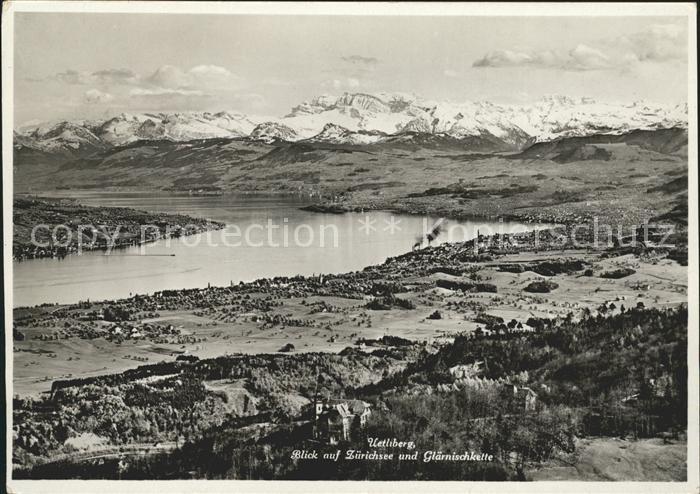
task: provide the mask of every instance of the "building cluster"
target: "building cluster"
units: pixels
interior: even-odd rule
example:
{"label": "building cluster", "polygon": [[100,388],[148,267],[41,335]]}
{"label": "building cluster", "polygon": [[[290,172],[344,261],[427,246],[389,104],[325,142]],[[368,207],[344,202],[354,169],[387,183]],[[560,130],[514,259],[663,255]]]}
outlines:
{"label": "building cluster", "polygon": [[330,444],[336,444],[341,441],[347,441],[355,437],[360,430],[364,428],[371,413],[371,405],[361,400],[351,399],[327,399],[323,400],[316,400],[314,407],[313,435],[315,439]]}

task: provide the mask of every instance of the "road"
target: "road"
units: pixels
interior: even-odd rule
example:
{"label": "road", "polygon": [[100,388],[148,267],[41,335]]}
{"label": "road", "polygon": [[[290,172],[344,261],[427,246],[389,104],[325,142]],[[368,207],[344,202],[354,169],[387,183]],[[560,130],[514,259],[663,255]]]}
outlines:
{"label": "road", "polygon": [[68,454],[57,455],[48,459],[44,464],[50,464],[65,461],[76,462],[89,461],[104,458],[116,458],[126,456],[155,454],[169,451],[177,447],[177,443],[173,441],[168,442],[161,442],[154,445],[154,443],[136,443],[118,447],[112,446],[107,448],[95,449]]}

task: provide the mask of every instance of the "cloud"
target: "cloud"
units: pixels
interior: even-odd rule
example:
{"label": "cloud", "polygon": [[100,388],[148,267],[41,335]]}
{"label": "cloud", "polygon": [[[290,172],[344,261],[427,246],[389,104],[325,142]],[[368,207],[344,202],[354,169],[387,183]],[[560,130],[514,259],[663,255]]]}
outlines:
{"label": "cloud", "polygon": [[[242,89],[242,79],[236,76],[223,66],[201,64],[186,70],[172,65],[162,65],[145,78],[132,70],[125,68],[109,68],[91,72],[69,69],[44,79],[68,85],[82,85],[99,86],[101,89],[89,89],[84,96],[85,102],[91,104],[105,103],[116,99],[131,98],[157,100],[173,100],[177,98],[188,100],[194,98],[208,98],[214,95],[221,97]],[[125,87],[131,89],[119,89]]]}
{"label": "cloud", "polygon": [[167,96],[210,96],[200,90],[195,90],[176,88],[166,88],[157,87],[153,88],[134,88],[128,94],[133,97]]}
{"label": "cloud", "polygon": [[491,51],[473,63],[474,68],[525,67],[557,69],[577,71],[618,69],[625,69],[639,63],[660,63],[672,61],[687,60],[687,33],[681,25],[652,25],[646,30],[633,34],[598,40],[589,44],[579,44],[569,51],[508,49]]}
{"label": "cloud", "polygon": [[341,57],[342,60],[350,63],[355,64],[374,65],[380,61],[376,58],[372,57],[368,57],[357,55],[350,55]]}
{"label": "cloud", "polygon": [[91,84],[93,80],[90,73],[84,72],[80,72],[70,69],[69,69],[64,72],[58,73],[49,78],[63,83],[73,85],[82,85]]}
{"label": "cloud", "polygon": [[459,73],[453,70],[449,69],[445,69],[443,72],[443,73],[446,77],[455,78],[459,76]]}
{"label": "cloud", "polygon": [[128,93],[131,98],[143,100],[147,99],[151,102],[165,104],[169,102],[174,105],[176,100],[181,100],[182,104],[189,104],[194,100],[209,99],[214,97],[225,98],[242,87],[242,79],[236,76],[224,67],[213,65],[197,65],[187,70],[171,65],[163,65],[155,70],[151,75],[141,80],[139,84]]}
{"label": "cloud", "polygon": [[578,70],[592,70],[599,69],[614,68],[614,65],[609,57],[599,50],[583,44],[579,44],[578,46],[569,52],[570,59],[568,62],[571,68]]}
{"label": "cloud", "polygon": [[93,71],[78,71],[70,68],[48,77],[44,76],[32,82],[50,84],[47,90],[47,94],[71,95],[71,98],[59,98],[52,104],[57,105],[65,103],[72,108],[77,107],[90,108],[100,112],[100,105],[109,105],[133,111],[184,111],[243,107],[248,111],[268,108],[269,103],[262,95],[258,94],[241,78],[225,67],[212,64],[202,64],[184,68],[174,65],[162,65],[140,74],[128,68],[105,68]]}
{"label": "cloud", "polygon": [[488,53],[480,59],[476,60],[473,64],[474,67],[502,67],[524,65],[532,63],[533,55],[521,52],[517,52],[509,50],[497,50]]}
{"label": "cloud", "polygon": [[[96,84],[105,85],[136,84],[139,80],[138,75],[129,69],[106,69],[93,72],[79,71],[68,69],[68,70],[49,76],[46,80],[52,80],[71,85],[92,85]],[[34,81],[40,81],[40,79]]]}
{"label": "cloud", "polygon": [[566,53],[560,53],[548,50],[537,52],[529,52],[506,50],[500,50],[489,53],[482,58],[474,62],[473,67],[511,67],[528,66],[540,68],[557,68],[567,70],[601,70],[615,67],[613,60],[600,50],[583,44],[580,44],[573,49]]}
{"label": "cloud", "polygon": [[215,65],[198,65],[187,70],[171,65],[163,65],[155,70],[149,77],[140,76],[132,70],[124,68],[111,68],[90,72],[81,72],[70,69],[53,75],[45,79],[69,85],[98,85],[108,89],[117,86],[131,86],[137,89],[130,94],[137,96],[175,94],[187,95],[202,94],[214,90],[223,91],[237,89],[242,85],[242,80],[223,67]]}
{"label": "cloud", "polygon": [[227,69],[223,67],[214,65],[199,65],[190,69],[189,73],[196,76],[213,77],[228,77],[232,76],[231,72]]}
{"label": "cloud", "polygon": [[154,73],[146,79],[146,82],[158,87],[171,89],[189,87],[191,84],[191,79],[183,70],[178,67],[170,65],[165,65],[156,69]]}
{"label": "cloud", "polygon": [[687,60],[687,34],[685,28],[679,25],[669,24],[667,25],[654,25],[643,32],[618,37],[608,43],[613,43],[623,49],[631,57],[637,61],[648,61],[663,62],[671,60]]}
{"label": "cloud", "polygon": [[95,78],[100,84],[133,84],[138,82],[139,77],[136,73],[129,69],[125,69],[110,69],[100,70],[92,73],[91,77]]}
{"label": "cloud", "polygon": [[221,88],[222,89],[229,88],[240,83],[240,79],[232,74],[229,70],[223,67],[214,65],[198,65],[186,71],[178,67],[170,65],[165,65],[160,67],[150,76],[144,81],[156,87],[176,89],[190,89],[194,88],[203,89]]}
{"label": "cloud", "polygon": [[102,104],[110,102],[114,99],[113,95],[101,91],[97,89],[90,89],[84,93],[84,98],[86,103],[91,104]]}
{"label": "cloud", "polygon": [[193,85],[198,87],[213,88],[230,89],[234,87],[239,87],[242,83],[242,79],[223,67],[214,65],[199,65],[190,69],[188,73],[192,79]]}

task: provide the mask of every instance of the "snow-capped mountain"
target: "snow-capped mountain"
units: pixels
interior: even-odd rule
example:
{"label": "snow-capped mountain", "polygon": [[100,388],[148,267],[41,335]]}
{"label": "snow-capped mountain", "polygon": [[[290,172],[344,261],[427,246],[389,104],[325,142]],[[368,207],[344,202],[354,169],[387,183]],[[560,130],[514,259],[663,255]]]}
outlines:
{"label": "snow-capped mountain", "polygon": [[353,131],[333,123],[329,123],[324,126],[321,132],[310,138],[309,141],[339,144],[350,144],[355,145],[376,143],[387,137],[387,134],[377,131]]}
{"label": "snow-capped mountain", "polygon": [[297,133],[290,127],[284,124],[270,121],[258,124],[251,132],[249,136],[251,139],[268,143],[273,143],[279,141],[294,141],[298,140]]}
{"label": "snow-capped mountain", "polygon": [[130,114],[122,113],[102,122],[85,121],[44,124],[23,129],[17,134],[23,138],[23,145],[33,146],[44,151],[75,150],[88,145],[96,148],[118,146],[141,140],[157,140],[186,141],[201,139],[248,136],[258,123],[246,115],[226,112],[213,113],[203,112],[191,113],[158,113]]}
{"label": "snow-capped mountain", "polygon": [[322,132],[326,124],[334,124],[351,131],[375,131],[391,134],[397,133],[411,119],[423,113],[421,109],[414,107],[412,99],[403,100],[400,96],[392,95],[372,95],[359,93],[355,94],[346,93],[337,98],[324,95],[293,108],[291,113],[281,119],[284,123],[296,129],[300,136],[304,138],[310,138]]}
{"label": "snow-capped mountain", "polygon": [[576,99],[559,96],[546,97],[531,105],[499,105],[488,102],[449,103],[423,100],[407,95],[383,95],[346,94],[334,100],[326,95],[296,107],[282,120],[303,135],[321,130],[321,124],[333,123],[352,131],[373,130],[391,134],[410,132],[442,134],[457,138],[470,137],[491,134],[517,147],[533,141],[546,141],[561,137],[582,136],[600,133],[623,132],[633,129],[652,129],[687,125],[687,105],[664,106],[638,102],[630,104],[599,103],[589,98]]}
{"label": "snow-capped mountain", "polygon": [[104,142],[90,130],[89,126],[82,122],[68,122],[64,121],[51,125],[41,125],[21,133],[16,133],[15,140],[15,145],[38,149],[45,152],[70,155],[87,154],[106,147]]}
{"label": "snow-capped mountain", "polygon": [[687,104],[662,105],[643,102],[623,103],[601,103],[588,98],[571,98],[564,96],[548,96],[530,105],[502,105],[484,101],[459,103],[424,100],[413,95],[400,93],[346,93],[338,97],[323,95],[295,106],[290,113],[281,118],[257,117],[231,112],[208,113],[204,112],[121,114],[102,122],[80,121],[39,125],[18,129],[16,133],[16,144],[48,152],[72,153],[122,145],[141,140],[189,141],[198,139],[247,137],[269,143],[280,141],[302,141],[360,145],[377,143],[398,135],[431,134],[469,142],[480,139],[497,140],[515,150],[540,142],[566,137],[624,133],[634,129],[649,130],[676,127],[687,127]]}
{"label": "snow-capped mountain", "polygon": [[139,140],[161,140],[184,141],[199,139],[248,136],[257,123],[246,115],[226,112],[211,113],[205,112],[187,113],[124,114],[123,113],[105,122],[96,129],[96,134],[106,142],[112,145],[120,145]]}

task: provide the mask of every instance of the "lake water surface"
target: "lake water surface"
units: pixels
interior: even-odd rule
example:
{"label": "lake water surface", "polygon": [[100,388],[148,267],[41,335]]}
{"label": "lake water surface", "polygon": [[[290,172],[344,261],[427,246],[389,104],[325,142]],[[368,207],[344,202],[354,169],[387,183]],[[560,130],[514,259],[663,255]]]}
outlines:
{"label": "lake water surface", "polygon": [[[222,230],[179,239],[161,240],[146,246],[115,250],[109,256],[102,252],[91,252],[62,259],[40,259],[13,263],[14,275],[13,305],[17,307],[47,303],[73,303],[82,300],[100,300],[121,298],[136,294],[146,294],[165,289],[202,288],[208,285],[219,286],[266,277],[350,272],[383,262],[386,258],[408,252],[425,230],[429,231],[439,219],[378,212],[335,214],[323,214],[303,211],[299,208],[309,202],[306,198],[244,195],[206,197],[133,193],[72,193],[82,204],[98,206],[121,206],[157,212],[180,213],[225,222],[228,226]],[[480,228],[481,233],[512,232],[530,230],[539,226],[508,222],[468,221],[443,223],[443,233],[433,244],[474,238]]]}

